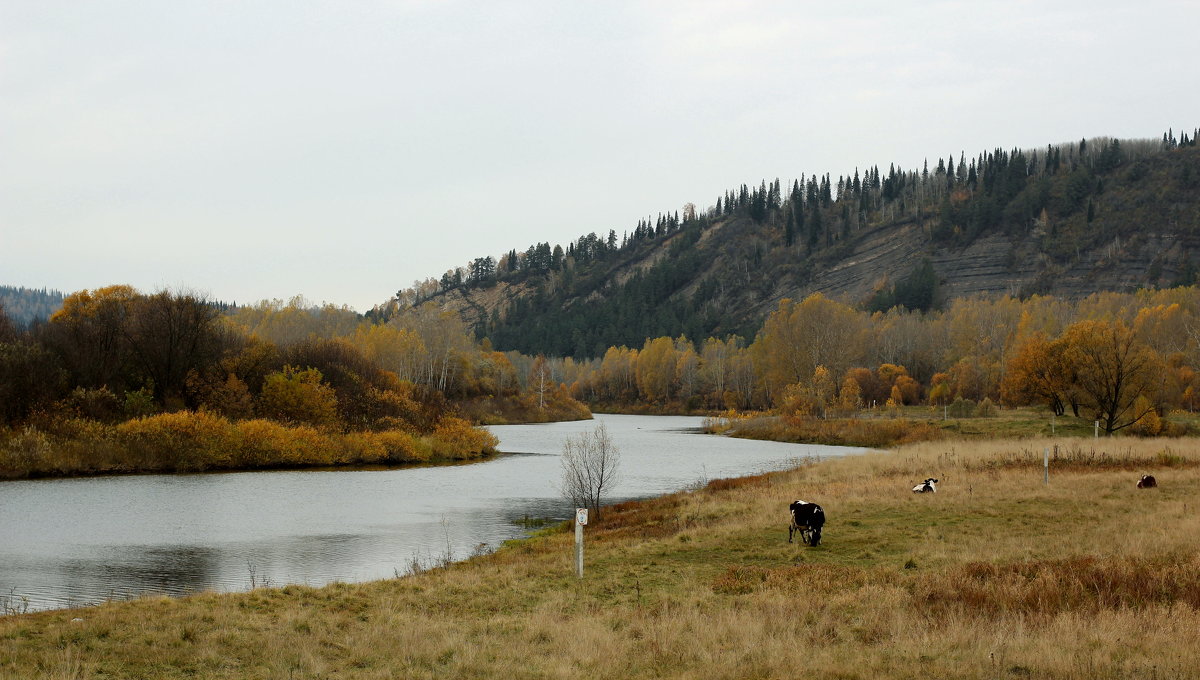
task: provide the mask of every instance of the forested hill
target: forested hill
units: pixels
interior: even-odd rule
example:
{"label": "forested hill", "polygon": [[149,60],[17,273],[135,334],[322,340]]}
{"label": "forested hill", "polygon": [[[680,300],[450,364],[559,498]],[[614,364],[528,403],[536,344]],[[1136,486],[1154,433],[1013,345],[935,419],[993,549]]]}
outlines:
{"label": "forested hill", "polygon": [[1200,262],[1200,149],[1193,134],[1168,132],[1159,140],[1089,139],[1032,150],[997,149],[969,158],[962,154],[933,159],[918,169],[868,167],[847,177],[805,176],[791,182],[767,181],[730,190],[705,211],[691,206],[640,221],[630,233],[589,234],[563,247],[540,243],[523,250],[472,259],[467,266],[416,284],[369,314],[387,318],[399,308],[429,302],[457,311],[498,349],[581,358],[601,356],[609,346],[640,347],[647,338],[685,335],[693,340],[737,334],[749,339],[780,300],[819,292],[868,309],[932,309],[961,296],[1051,294],[1075,299],[1102,290],[1124,291],[1195,283]]}
{"label": "forested hill", "polygon": [[13,322],[21,326],[27,326],[33,322],[46,320],[63,305],[64,294],[58,290],[38,289],[30,289],[22,287],[0,286],[0,307]]}

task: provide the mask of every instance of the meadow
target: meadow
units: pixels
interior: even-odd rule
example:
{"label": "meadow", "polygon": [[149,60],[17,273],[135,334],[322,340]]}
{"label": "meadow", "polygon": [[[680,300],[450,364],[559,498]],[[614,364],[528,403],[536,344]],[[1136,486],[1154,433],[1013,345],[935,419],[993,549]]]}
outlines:
{"label": "meadow", "polygon": [[[903,406],[860,410],[850,416],[833,414],[826,418],[780,416],[768,413],[728,411],[707,420],[706,431],[744,438],[787,442],[884,448],[920,441],[947,439],[991,439],[1063,436],[1086,438],[1104,434],[1102,429],[1097,433],[1092,419],[1085,417],[1061,416],[1051,417],[1043,407],[990,407],[983,409],[973,406],[956,411],[937,406]],[[1200,417],[1190,411],[1175,411],[1160,419],[1155,418],[1154,432],[1139,424],[1121,431],[1122,435],[1178,437],[1196,432],[1200,425]]]}
{"label": "meadow", "polygon": [[[812,460],[791,471],[714,482],[662,498],[607,507],[587,528],[586,577],[574,577],[571,528],[560,524],[465,562],[374,583],[256,589],[246,593],[151,598],[87,608],[0,617],[0,678],[632,678],[880,678],[1200,678],[1200,442],[1185,439],[1049,438],[996,441],[938,440],[850,458]],[[829,518],[820,547],[787,543],[787,504],[798,497],[822,504]],[[940,478],[937,494],[913,494],[910,487],[929,475]],[[1134,483],[1145,472],[1158,477],[1158,489],[1137,490]],[[1043,450],[1051,450],[1050,484],[1043,484]]]}

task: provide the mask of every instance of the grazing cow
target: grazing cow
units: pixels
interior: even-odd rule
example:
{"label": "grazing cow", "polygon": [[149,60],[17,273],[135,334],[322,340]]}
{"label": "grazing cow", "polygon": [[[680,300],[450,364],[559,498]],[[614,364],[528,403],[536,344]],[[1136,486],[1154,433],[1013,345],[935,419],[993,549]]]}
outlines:
{"label": "grazing cow", "polygon": [[1139,489],[1153,488],[1157,486],[1156,479],[1151,475],[1143,475],[1135,486]]}
{"label": "grazing cow", "polygon": [[936,493],[936,489],[935,485],[940,481],[935,478],[928,478],[918,485],[913,487],[912,491],[915,493]]}
{"label": "grazing cow", "polygon": [[825,523],[825,516],[822,508],[816,504],[801,500],[797,500],[789,505],[791,520],[789,531],[789,543],[793,543],[793,534],[798,531],[804,543],[811,546],[820,545],[823,524]]}

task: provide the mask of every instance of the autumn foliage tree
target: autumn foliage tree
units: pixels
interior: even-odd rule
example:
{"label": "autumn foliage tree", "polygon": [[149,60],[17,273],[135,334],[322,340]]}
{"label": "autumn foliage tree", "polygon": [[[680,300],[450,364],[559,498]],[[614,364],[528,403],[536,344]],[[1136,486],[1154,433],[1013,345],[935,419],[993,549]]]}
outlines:
{"label": "autumn foliage tree", "polygon": [[261,414],[269,418],[288,423],[325,427],[334,425],[338,419],[336,394],[332,388],[323,383],[321,372],[314,368],[299,369],[290,365],[267,377],[260,395],[258,409]]}
{"label": "autumn foliage tree", "polygon": [[[1158,382],[1156,378],[1161,372],[1161,363],[1151,349],[1137,339],[1133,331],[1122,322],[1090,320],[1074,323],[1063,332],[1064,357],[1073,373],[1073,381],[1083,401],[1094,413],[1106,433],[1111,433],[1137,423],[1152,410],[1150,397]],[[1147,397],[1140,406],[1139,397]]]}
{"label": "autumn foliage tree", "polygon": [[820,294],[812,294],[799,304],[786,299],[781,301],[777,310],[768,317],[752,348],[757,371],[768,394],[776,394],[787,385],[805,381],[812,375],[817,366],[824,366],[835,375],[840,375],[860,359],[865,333],[865,319],[848,306],[831,300]]}
{"label": "autumn foliage tree", "polygon": [[1043,403],[1056,415],[1064,416],[1068,403],[1072,405],[1077,416],[1078,401],[1071,397],[1074,383],[1070,365],[1065,354],[1066,345],[1065,341],[1051,341],[1040,331],[1028,337],[1018,346],[1008,363],[1001,387],[1001,394],[1005,403],[1018,404]]}
{"label": "autumn foliage tree", "polygon": [[671,398],[675,380],[678,356],[671,338],[661,337],[646,342],[640,353],[636,371],[638,388],[646,399],[653,402],[664,402]]}

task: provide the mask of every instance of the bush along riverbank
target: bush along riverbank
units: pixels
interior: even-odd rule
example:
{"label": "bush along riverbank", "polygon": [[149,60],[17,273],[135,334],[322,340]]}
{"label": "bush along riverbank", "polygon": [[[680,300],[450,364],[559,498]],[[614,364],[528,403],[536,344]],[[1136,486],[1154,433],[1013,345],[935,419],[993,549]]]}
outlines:
{"label": "bush along riverbank", "polygon": [[0,478],[53,477],[142,472],[188,472],[354,465],[395,465],[476,459],[495,453],[496,437],[455,416],[442,416],[428,434],[401,429],[345,432],[306,425],[289,425],[263,419],[234,421],[206,411],[183,411],[136,418],[115,424],[80,418],[57,418],[0,433]]}
{"label": "bush along riverbank", "polygon": [[[573,528],[564,524],[480,557],[410,576],[369,583],[256,589],[246,593],[146,599],[87,608],[0,617],[0,680],[35,677],[208,678],[338,677],[343,678],[723,678],[811,676],[846,678],[1139,678],[1196,677],[1200,656],[1200,527],[1194,508],[1200,489],[1200,443],[1194,440],[1058,438],[1005,441],[940,441],[808,464],[790,471],[725,481],[652,500],[610,506],[586,528],[585,578],[574,576]],[[820,503],[828,517],[820,547],[787,542],[787,504],[798,498]],[[940,478],[936,494],[913,494],[912,485],[929,475]],[[1135,489],[1140,474],[1157,476],[1155,489]],[[1049,484],[1043,484],[1043,450],[1052,450]]]}

